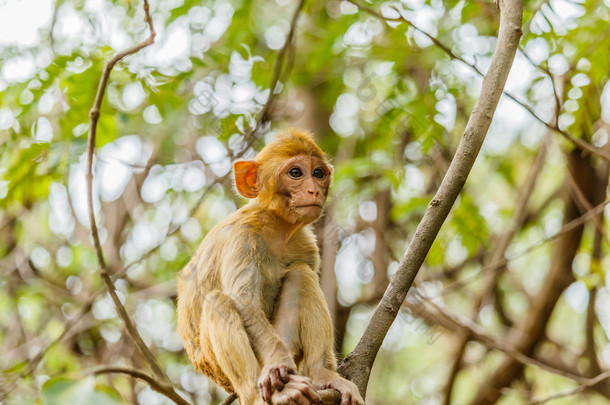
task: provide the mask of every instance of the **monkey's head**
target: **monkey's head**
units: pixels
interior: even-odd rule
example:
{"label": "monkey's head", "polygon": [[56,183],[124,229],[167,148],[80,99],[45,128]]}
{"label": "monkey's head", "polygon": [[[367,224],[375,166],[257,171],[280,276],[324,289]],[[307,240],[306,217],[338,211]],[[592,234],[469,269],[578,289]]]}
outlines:
{"label": "monkey's head", "polygon": [[322,151],[315,143],[309,133],[300,130],[290,129],[278,135],[274,141],[264,147],[253,160],[238,161],[234,163],[235,183],[237,191],[244,197],[254,199],[265,208],[292,224],[306,224],[312,222],[321,215],[327,196],[333,170]]}

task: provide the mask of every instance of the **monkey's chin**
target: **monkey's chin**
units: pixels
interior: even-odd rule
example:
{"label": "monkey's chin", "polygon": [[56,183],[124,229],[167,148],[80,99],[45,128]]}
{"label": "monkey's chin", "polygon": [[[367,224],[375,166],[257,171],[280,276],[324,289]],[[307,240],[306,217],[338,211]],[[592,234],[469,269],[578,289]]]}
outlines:
{"label": "monkey's chin", "polygon": [[307,223],[311,222],[317,219],[321,215],[322,211],[322,207],[318,205],[308,205],[296,207],[296,211],[298,216],[302,219],[302,222]]}

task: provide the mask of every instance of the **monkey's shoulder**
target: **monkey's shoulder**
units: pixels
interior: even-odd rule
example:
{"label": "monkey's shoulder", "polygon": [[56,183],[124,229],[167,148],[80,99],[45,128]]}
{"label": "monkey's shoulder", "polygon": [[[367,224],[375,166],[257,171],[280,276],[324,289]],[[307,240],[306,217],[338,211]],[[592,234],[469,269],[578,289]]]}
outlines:
{"label": "monkey's shoulder", "polygon": [[203,239],[188,263],[182,271],[182,276],[193,273],[199,278],[204,277],[204,280],[211,281],[210,276],[212,279],[217,278],[218,270],[224,265],[236,265],[232,261],[245,259],[254,251],[261,251],[264,246],[261,239],[255,234],[250,231],[248,226],[236,220],[235,212],[219,222],[211,228]]}
{"label": "monkey's shoulder", "polygon": [[261,232],[249,223],[240,220],[239,216],[234,213],[217,223],[207,234],[200,245],[199,250],[216,252],[225,259],[230,256],[245,257],[258,253],[262,255],[266,254],[268,249]]}

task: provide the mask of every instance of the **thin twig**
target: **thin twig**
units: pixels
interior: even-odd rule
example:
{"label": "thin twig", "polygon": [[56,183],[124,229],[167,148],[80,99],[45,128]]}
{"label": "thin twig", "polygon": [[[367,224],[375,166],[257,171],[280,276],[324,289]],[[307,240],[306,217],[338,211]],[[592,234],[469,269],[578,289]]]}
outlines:
{"label": "thin twig", "polygon": [[[582,212],[586,212],[592,210],[593,208],[591,204],[587,199],[584,193],[578,185],[571,170],[568,167],[567,174],[567,179],[569,186],[569,190],[573,193],[575,198],[574,200],[581,211]],[[605,242],[610,245],[610,243],[604,230],[604,225],[601,218],[594,214],[593,218],[595,226],[597,231]]]}
{"label": "thin twig", "polygon": [[[380,13],[354,0],[347,0],[363,11],[380,19],[391,22],[403,22],[417,31],[421,33],[434,43],[437,47],[447,54],[451,58],[459,61],[472,69],[483,78],[485,75],[476,65],[467,61],[462,57],[456,54],[440,40],[417,26],[412,22],[404,17],[397,7],[392,8],[397,11],[401,17],[399,18],[387,17]],[[561,129],[554,123],[550,123],[543,119],[534,111],[532,107],[521,101],[515,96],[503,89],[502,93],[523,108],[535,119],[553,131],[558,133],[583,150],[595,155],[599,156],[605,160],[610,162],[610,154],[602,150],[598,149],[586,142]]]}
{"label": "thin twig", "polygon": [[555,82],[556,80],[555,76],[551,72],[548,68],[534,62],[534,60],[526,53],[524,49],[520,46],[519,50],[525,59],[534,67],[538,69],[548,76],[551,81],[555,103],[555,110],[552,122],[552,127],[558,127],[558,121],[560,113],[561,107],[561,100],[557,86]]}
{"label": "thin twig", "polygon": [[176,393],[167,377],[157,362],[153,354],[143,340],[125,308],[119,298],[105,261],[97,227],[93,202],[93,158],[95,147],[97,125],[105,92],[112,69],[120,61],[126,57],[136,53],[145,47],[154,43],[155,33],[149,7],[148,0],[143,0],[143,6],[146,23],[149,29],[149,36],[143,41],[123,51],[118,53],[107,62],[104,68],[92,108],[89,112],[90,124],[87,148],[87,190],[89,218],[94,245],[100,269],[100,275],[128,334],[153,371],[156,377],[162,380],[162,382],[156,381],[155,383],[162,393],[178,404],[189,405],[186,401]]}
{"label": "thin twig", "polygon": [[269,88],[269,96],[262,110],[259,114],[259,118],[256,123],[255,127],[248,132],[245,137],[245,141],[247,142],[251,141],[263,124],[269,120],[269,114],[275,100],[276,95],[276,88],[283,70],[285,56],[292,45],[294,38],[298,19],[303,9],[306,0],[300,0],[292,17],[290,29],[283,47],[278,54],[273,76]]}
{"label": "thin twig", "polygon": [[87,153],[87,183],[89,219],[92,235],[100,269],[100,274],[120,316],[125,324],[126,330],[153,370],[158,377],[167,378],[157,363],[154,357],[143,341],[116,293],[115,287],[107,268],[98,232],[93,203],[93,157],[95,148],[96,132],[101,106],[110,75],[114,65],[127,56],[135,53],[154,42],[155,33],[150,15],[148,1],[144,0],[145,19],[149,27],[150,34],[147,39],[117,54],[106,63],[101,77],[93,106],[89,112],[90,124]]}
{"label": "thin twig", "polygon": [[585,223],[592,217],[602,212],[607,205],[610,204],[610,198],[580,216],[562,226],[558,232],[533,244],[517,253],[499,260],[495,262],[483,267],[477,275],[469,277],[464,280],[459,280],[447,285],[438,296],[443,296],[448,294],[461,287],[466,283],[480,279],[481,275],[486,275],[491,274],[505,266],[508,262],[513,261],[526,255],[537,248],[564,235]]}
{"label": "thin twig", "polygon": [[164,386],[159,384],[159,382],[153,377],[139,370],[133,368],[123,367],[114,367],[110,366],[108,367],[103,367],[92,369],[93,370],[84,371],[84,374],[92,374],[96,375],[105,374],[115,373],[120,374],[125,374],[137,379],[141,380],[145,382],[154,390],[162,394],[166,394],[166,390]]}
{"label": "thin twig", "polygon": [[538,399],[530,402],[532,405],[545,403],[553,400],[566,397],[575,395],[583,392],[595,385],[606,379],[610,379],[610,370],[595,376],[597,377],[592,378],[587,381],[582,383],[577,387],[571,390],[562,393],[558,393],[547,397]]}
{"label": "thin twig", "polygon": [[411,304],[407,302],[406,306],[411,308],[421,314],[424,311],[435,320],[446,328],[457,327],[467,331],[475,339],[483,343],[490,348],[496,350],[500,351],[513,358],[517,361],[525,365],[534,366],[548,372],[562,376],[570,379],[585,387],[591,387],[610,377],[610,371],[605,372],[593,378],[589,378],[556,368],[550,365],[527,356],[515,348],[506,344],[500,339],[490,336],[478,325],[469,319],[451,311],[443,306],[433,302],[434,298],[424,296],[418,291],[419,304]]}

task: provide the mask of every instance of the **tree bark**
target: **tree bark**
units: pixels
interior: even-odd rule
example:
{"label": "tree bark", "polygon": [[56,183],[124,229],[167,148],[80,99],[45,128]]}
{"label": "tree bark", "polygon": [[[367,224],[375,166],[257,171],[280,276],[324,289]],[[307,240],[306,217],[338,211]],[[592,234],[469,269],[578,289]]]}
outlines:
{"label": "tree bark", "polygon": [[361,339],[355,349],[349,354],[340,368],[341,373],[356,384],[363,396],[365,396],[371,369],[380,347],[402,304],[432,244],[464,185],[479,152],[488,130],[515,56],[521,34],[523,4],[522,0],[501,0],[499,4],[501,9],[501,19],[497,45],[489,71],[483,79],[481,93],[468,122],[455,156],[434,198],[430,203],[400,264]]}

